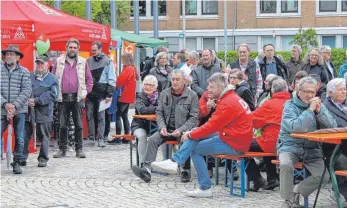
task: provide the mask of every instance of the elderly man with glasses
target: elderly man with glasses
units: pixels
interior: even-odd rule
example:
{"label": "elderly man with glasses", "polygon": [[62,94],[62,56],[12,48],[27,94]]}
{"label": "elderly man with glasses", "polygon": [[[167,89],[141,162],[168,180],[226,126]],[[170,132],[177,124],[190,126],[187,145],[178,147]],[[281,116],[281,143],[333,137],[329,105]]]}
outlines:
{"label": "elderly man with glasses", "polygon": [[331,61],[331,50],[330,46],[325,45],[323,46],[322,46],[320,50],[322,54],[322,57],[324,61],[324,64],[327,70],[328,78],[329,81],[337,77],[334,64]]}
{"label": "elderly man with glasses", "polygon": [[[284,106],[281,125],[277,147],[277,152],[279,156],[280,164],[280,189],[281,197],[286,201],[282,204],[282,208],[303,207],[299,203],[301,194],[304,197],[308,197],[312,192],[318,188],[325,167],[322,153],[319,144],[315,142],[303,139],[294,138],[289,135],[292,133],[303,133],[316,131],[319,127],[330,128],[336,127],[336,123],[334,119],[318,97],[315,97],[317,90],[317,83],[312,77],[305,77],[300,80],[298,84],[298,91],[291,100],[287,102]],[[294,164],[300,160],[302,160],[305,166],[312,175],[293,187]],[[323,180],[326,184],[329,180],[329,175],[325,173]]]}

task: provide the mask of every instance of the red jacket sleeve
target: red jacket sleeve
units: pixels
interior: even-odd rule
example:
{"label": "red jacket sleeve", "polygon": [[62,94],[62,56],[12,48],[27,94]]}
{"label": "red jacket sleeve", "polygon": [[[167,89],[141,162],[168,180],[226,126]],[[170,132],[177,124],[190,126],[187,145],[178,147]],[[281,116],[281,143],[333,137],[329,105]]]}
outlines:
{"label": "red jacket sleeve", "polygon": [[128,80],[129,80],[129,76],[131,76],[131,68],[129,66],[125,66],[127,67],[124,67],[122,71],[118,77],[116,83],[116,88],[119,89],[125,86]]}
{"label": "red jacket sleeve", "polygon": [[259,129],[264,127],[267,123],[267,119],[266,115],[269,115],[268,108],[269,110],[267,103],[269,102],[265,103],[256,109],[251,115],[252,115],[253,123],[253,127]]}
{"label": "red jacket sleeve", "polygon": [[225,126],[231,122],[233,120],[239,115],[240,111],[236,108],[231,107],[230,104],[224,103],[218,103],[217,106],[216,110],[212,115],[210,119],[203,125],[202,126],[195,129],[190,133],[190,138],[193,139],[197,139],[206,137],[212,134],[220,131],[225,128]]}
{"label": "red jacket sleeve", "polygon": [[199,101],[199,119],[201,119],[205,117],[209,114],[207,107],[207,92],[203,93],[203,94]]}

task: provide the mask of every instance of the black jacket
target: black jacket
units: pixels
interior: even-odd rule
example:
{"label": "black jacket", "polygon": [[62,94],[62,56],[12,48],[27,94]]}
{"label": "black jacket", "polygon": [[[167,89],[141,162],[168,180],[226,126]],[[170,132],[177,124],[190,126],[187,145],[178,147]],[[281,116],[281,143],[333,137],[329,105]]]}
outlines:
{"label": "black jacket", "polygon": [[[328,62],[324,62],[324,65],[327,71],[328,77],[328,79],[329,81],[335,78],[337,78],[337,77],[334,64],[330,61],[329,63]],[[333,74],[331,73],[329,69],[328,64],[332,67],[333,71]]]}
{"label": "black jacket", "polygon": [[245,81],[237,85],[235,91],[239,96],[240,97],[247,103],[250,108],[251,111],[254,111],[255,109],[254,99],[252,94],[247,83]]}
{"label": "black jacket", "polygon": [[310,75],[315,74],[320,76],[321,81],[323,84],[327,84],[329,80],[328,79],[328,74],[327,70],[324,65],[315,65],[313,66],[309,64],[311,63],[305,63],[307,64],[303,65],[302,70],[307,72]]}
{"label": "black jacket", "polygon": [[[257,63],[252,59],[249,59],[245,72],[245,73],[248,77],[248,81],[247,81],[250,88],[250,90],[254,97],[256,94],[256,90],[257,86],[256,82],[257,78],[256,71],[256,67]],[[235,69],[233,68],[241,69],[239,59],[238,59],[234,61],[229,63],[230,69]]]}
{"label": "black jacket", "polygon": [[169,66],[167,66],[166,69],[168,72],[168,74],[166,75],[162,74],[159,69],[157,65],[156,67],[152,68],[149,72],[149,74],[155,76],[157,78],[158,84],[158,92],[160,93],[164,90],[170,87],[171,87],[171,77],[170,72],[171,74],[172,68]]}
{"label": "black jacket", "polygon": [[[150,101],[144,92],[138,92],[136,95],[135,110],[135,114],[138,115],[146,115],[155,114],[156,109],[158,105],[158,99],[155,105],[151,105],[150,102]],[[135,130],[140,128],[145,129],[149,134],[150,126],[150,122],[146,120],[134,118],[132,121],[131,126],[131,131],[133,134]]]}
{"label": "black jacket", "polygon": [[[338,127],[347,127],[347,114],[339,109],[333,102],[329,97],[325,99],[323,103],[325,107],[329,110],[331,114],[334,118],[336,122]],[[334,149],[335,145],[329,144],[324,144],[323,147],[323,151],[324,149],[325,156],[329,157],[332,153]],[[347,155],[347,148],[345,144],[343,151],[344,154]],[[344,103],[344,105],[347,105],[347,99]]]}
{"label": "black jacket", "polygon": [[[274,59],[276,64],[277,72],[278,76],[280,76],[289,83],[288,76],[288,71],[286,66],[284,62],[279,58],[275,56],[273,57]],[[264,82],[265,80],[267,75],[266,72],[266,58],[265,56],[262,63],[259,63],[260,68],[263,80]]]}

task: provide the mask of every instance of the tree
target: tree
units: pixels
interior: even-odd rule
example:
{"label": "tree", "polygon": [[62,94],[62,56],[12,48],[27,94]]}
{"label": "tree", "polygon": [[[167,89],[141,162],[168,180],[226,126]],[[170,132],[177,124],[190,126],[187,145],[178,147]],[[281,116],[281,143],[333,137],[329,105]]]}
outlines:
{"label": "tree", "polygon": [[310,48],[314,47],[318,47],[318,43],[316,35],[316,31],[313,29],[312,28],[305,30],[301,28],[300,28],[298,32],[290,42],[290,44],[294,44],[298,45],[303,49],[301,50],[306,51]]}
{"label": "tree", "polygon": [[[110,25],[111,21],[110,0],[105,0],[103,1],[91,1],[92,5],[92,19],[93,21],[101,24]],[[85,9],[86,11],[85,1],[76,1],[62,0],[61,7],[63,12],[82,18],[86,18]],[[130,13],[130,1],[117,1],[117,26],[125,22],[126,18],[128,18]],[[49,6],[54,7],[54,0],[44,0],[41,2]]]}

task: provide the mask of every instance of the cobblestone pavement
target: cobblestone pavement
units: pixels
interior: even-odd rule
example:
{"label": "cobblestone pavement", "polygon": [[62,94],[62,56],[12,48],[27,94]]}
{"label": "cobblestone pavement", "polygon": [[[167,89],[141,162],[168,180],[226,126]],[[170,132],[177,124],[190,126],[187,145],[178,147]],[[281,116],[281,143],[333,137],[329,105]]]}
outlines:
{"label": "cobblestone pavement", "polygon": [[[202,199],[195,199],[184,196],[185,192],[195,189],[197,183],[195,170],[192,170],[192,182],[182,183],[178,175],[165,176],[153,174],[151,183],[146,183],[134,176],[129,166],[129,145],[109,145],[105,148],[101,149],[89,142],[84,147],[87,159],[77,159],[73,151],[69,151],[66,158],[56,159],[52,158],[54,148],[50,153],[51,158],[46,168],[37,168],[37,154],[31,154],[22,175],[15,175],[6,168],[6,160],[2,161],[1,172],[1,207],[6,208],[32,207],[51,208],[83,208],[140,207],[213,207],[246,208],[250,207],[265,208],[279,208],[282,201],[278,190],[272,191],[261,191],[257,193],[247,193],[244,199],[229,195],[228,188],[221,184],[213,187],[214,198]],[[321,193],[317,207],[337,207],[329,196],[328,188],[332,185],[327,185]],[[220,167],[220,181],[223,177],[223,168]],[[314,194],[310,198],[310,205],[313,205]]]}

